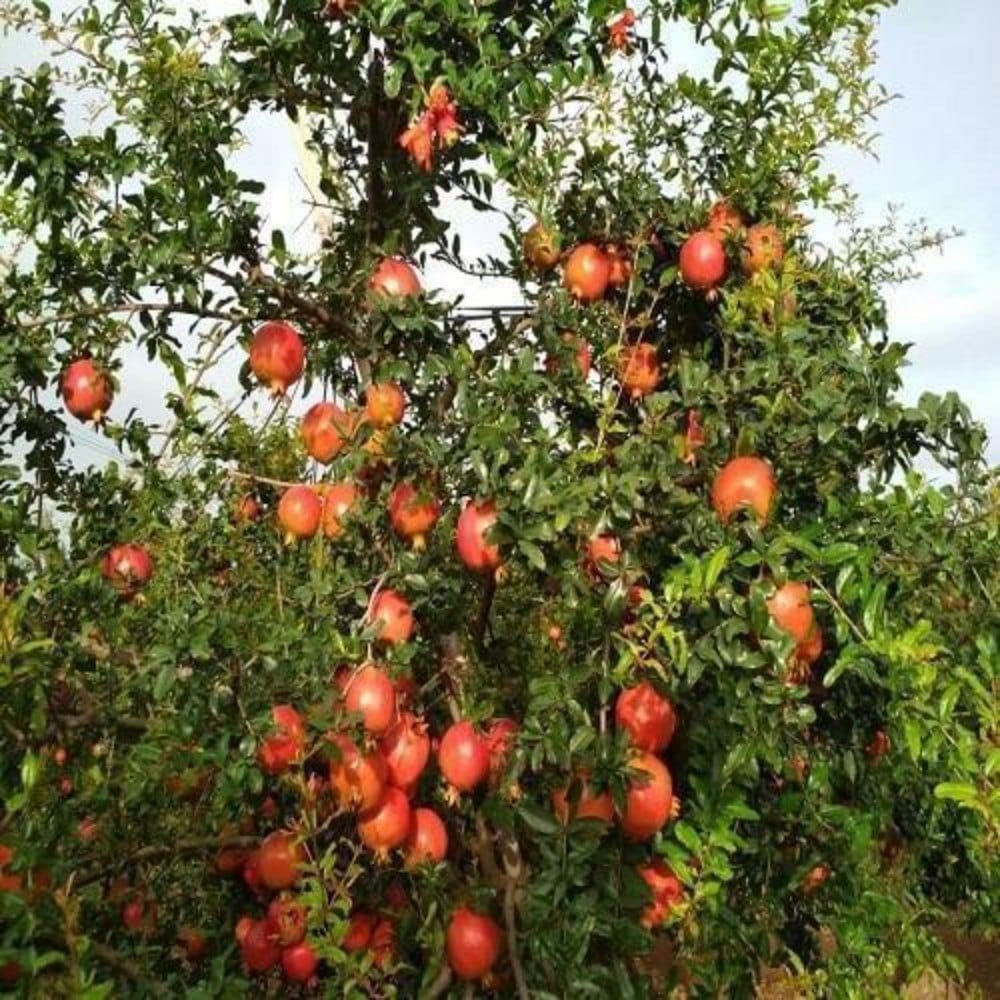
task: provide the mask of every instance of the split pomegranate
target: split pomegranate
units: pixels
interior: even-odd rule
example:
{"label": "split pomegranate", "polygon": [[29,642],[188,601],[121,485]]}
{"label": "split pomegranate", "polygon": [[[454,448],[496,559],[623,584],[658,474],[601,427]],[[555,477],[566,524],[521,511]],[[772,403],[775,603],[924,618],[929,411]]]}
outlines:
{"label": "split pomegranate", "polygon": [[552,794],[553,809],[558,819],[564,824],[571,820],[596,820],[606,824],[611,823],[614,817],[614,806],[610,794],[606,792],[595,794],[589,783],[589,775],[580,773],[575,780],[580,783],[580,794],[574,810],[570,798],[572,783],[563,788],[554,790]]}
{"label": "split pomegranate", "polygon": [[492,779],[497,780],[506,769],[509,757],[513,750],[519,727],[513,719],[507,718],[498,718],[491,723],[485,734],[485,740],[490,757],[489,772]]}
{"label": "split pomegranate", "polygon": [[[592,352],[589,344],[573,332],[564,332],[561,338],[564,344],[574,351],[576,364],[582,378],[586,380],[591,368],[592,360]],[[545,371],[551,376],[558,374],[562,369],[562,360],[558,354],[548,354],[545,360]]]}
{"label": "split pomegranate", "polygon": [[804,582],[788,582],[777,589],[767,601],[767,607],[775,626],[786,633],[797,642],[805,642],[810,636],[816,623],[810,600],[810,589]]}
{"label": "split pomegranate", "polygon": [[585,568],[590,576],[596,580],[603,577],[605,570],[618,564],[621,557],[621,542],[616,536],[609,534],[599,534],[591,537],[586,544],[584,559]]}
{"label": "split pomegranate", "polygon": [[399,258],[390,257],[382,260],[377,266],[370,281],[371,290],[379,297],[402,298],[418,295],[421,291],[420,279],[415,269],[407,262]]}
{"label": "split pomegranate", "polygon": [[745,227],[745,221],[739,211],[727,200],[723,199],[715,203],[710,210],[706,230],[722,242]]}
{"label": "split pomegranate", "polygon": [[331,539],[336,539],[342,536],[346,530],[344,523],[347,516],[358,501],[359,491],[352,483],[332,483],[322,489],[322,508],[321,523],[324,536]]}
{"label": "split pomegranate", "polygon": [[390,786],[385,789],[381,802],[372,809],[360,815],[357,824],[358,834],[363,843],[381,857],[387,855],[389,851],[402,845],[409,832],[412,814],[410,805],[406,796],[400,789]]}
{"label": "split pomegranate", "polygon": [[488,542],[486,537],[497,521],[496,505],[490,501],[476,503],[469,501],[461,512],[457,523],[455,541],[460,560],[470,569],[479,572],[496,569],[501,564],[499,546]]}
{"label": "split pomegranate", "polygon": [[266,921],[253,921],[245,928],[242,940],[239,942],[242,960],[248,971],[252,973],[264,973],[276,965],[281,957],[281,952],[277,944],[273,941]]}
{"label": "split pomegranate", "polygon": [[402,595],[392,589],[383,589],[376,594],[370,605],[368,618],[371,625],[376,628],[376,639],[387,644],[400,644],[405,642],[411,637],[414,627],[414,618],[411,605]]}
{"label": "split pomegranate", "polygon": [[416,808],[412,813],[410,828],[404,846],[404,858],[407,868],[414,868],[427,863],[433,864],[445,860],[448,848],[448,837],[445,825],[436,812],[427,808]]}
{"label": "split pomegranate", "polygon": [[341,451],[345,443],[353,434],[353,419],[337,404],[330,402],[319,402],[310,407],[302,419],[300,431],[306,451],[314,460],[326,465]]}
{"label": "split pomegranate", "polygon": [[781,264],[784,256],[784,242],[776,226],[771,223],[759,223],[750,227],[747,232],[742,259],[744,270],[751,275]]}
{"label": "split pomegranate", "polygon": [[374,665],[366,665],[349,679],[345,692],[345,706],[348,711],[360,713],[366,731],[380,736],[388,729],[396,715],[395,690],[391,680],[384,670]]}
{"label": "split pomegranate", "polygon": [[120,593],[130,595],[149,581],[153,573],[153,562],[147,550],[141,545],[130,543],[114,545],[104,556],[100,566],[101,574]]}
{"label": "split pomegranate", "polygon": [[285,533],[286,542],[291,543],[299,539],[313,538],[319,528],[322,514],[322,502],[314,489],[308,485],[300,484],[287,488],[281,498],[278,508],[278,520]]}
{"label": "split pomegranate", "polygon": [[430,756],[431,744],[425,723],[410,712],[402,712],[396,722],[388,729],[380,744],[381,755],[384,759],[389,781],[394,785],[404,789],[418,780],[426,767]]}
{"label": "split pomegranate", "polygon": [[459,721],[450,726],[442,737],[438,751],[438,765],[446,781],[459,792],[470,792],[488,776],[490,761],[489,747],[469,721]]}
{"label": "split pomegranate", "polygon": [[305,907],[300,904],[289,894],[282,894],[271,901],[267,910],[267,922],[270,930],[279,945],[287,947],[297,944],[304,939],[307,927],[307,913]]}
{"label": "split pomegranate", "polygon": [[281,953],[281,964],[285,976],[290,982],[299,983],[306,983],[314,976],[319,963],[319,959],[312,947],[306,943],[302,942],[286,948]]}
{"label": "split pomegranate", "polygon": [[370,946],[375,966],[382,968],[396,960],[396,926],[391,920],[383,918],[377,921],[372,932]]}
{"label": "split pomegranate", "polygon": [[303,850],[290,833],[279,831],[268,835],[261,844],[257,852],[257,864],[261,883],[268,889],[277,890],[290,888],[298,879],[300,868],[304,860]]}
{"label": "split pomegranate", "polygon": [[636,345],[623,348],[619,360],[619,377],[623,390],[633,399],[639,399],[657,389],[661,378],[658,352],[654,344],[641,343]]}
{"label": "split pomegranate", "polygon": [[637,871],[649,888],[653,897],[652,901],[644,910],[641,916],[641,923],[649,929],[660,925],[673,907],[680,903],[683,897],[682,885],[672,871],[663,861],[658,860],[649,865],[640,866]]}
{"label": "split pomegranate", "polygon": [[627,285],[631,277],[632,265],[631,260],[628,255],[627,249],[617,245],[609,245],[605,250],[610,263],[608,283],[611,288],[621,288]]}
{"label": "split pomegranate", "polygon": [[327,736],[338,750],[330,763],[329,778],[334,795],[341,808],[363,811],[370,810],[377,806],[383,797],[388,777],[387,765],[381,754],[376,751],[362,752],[350,738],[341,734]]}
{"label": "split pomegranate", "polygon": [[301,760],[305,747],[306,736],[304,724],[295,709],[287,705],[279,705],[272,708],[272,717],[276,733],[265,738],[258,752],[258,762],[265,773],[273,775],[284,773],[294,763]]}
{"label": "split pomegranate", "polygon": [[670,817],[673,803],[672,781],[666,766],[656,757],[649,753],[641,753],[631,763],[631,767],[644,773],[631,780],[626,795],[626,810],[621,819],[622,830],[630,840],[636,841],[649,839],[664,826]]}
{"label": "split pomegranate", "polygon": [[563,283],[572,296],[581,302],[592,302],[604,297],[608,286],[611,274],[611,259],[598,247],[590,242],[576,247],[569,256],[564,269]]}
{"label": "split pomegranate", "polygon": [[438,500],[419,491],[411,483],[399,483],[393,490],[390,496],[388,506],[390,520],[396,533],[411,543],[415,549],[421,550],[425,547],[427,534],[432,530],[440,515],[440,505]]}
{"label": "split pomegranate", "polygon": [[773,470],[765,460],[755,456],[742,456],[730,460],[716,475],[711,491],[712,505],[723,524],[727,523],[738,510],[748,508],[753,510],[760,525],[766,523],[775,499],[777,485]]}
{"label": "split pomegranate", "polygon": [[374,913],[363,911],[357,911],[349,917],[347,930],[341,942],[341,946],[343,950],[350,953],[363,951],[368,948],[371,941],[373,931],[379,919]]}
{"label": "split pomegranate", "polygon": [[558,262],[561,248],[559,239],[541,221],[537,221],[527,230],[522,239],[522,250],[525,258],[533,269],[539,272],[549,271]]}
{"label": "split pomegranate", "polygon": [[303,342],[298,332],[291,324],[280,321],[267,321],[257,328],[250,349],[250,366],[256,377],[276,395],[283,395],[302,375],[305,362],[305,351]]}
{"label": "split pomegranate", "polygon": [[664,750],[673,738],[677,722],[676,713],[670,701],[658,693],[649,682],[645,681],[622,691],[616,700],[615,713],[617,725],[628,733],[630,742],[639,749],[651,753]]}
{"label": "split pomegranate", "polygon": [[374,428],[385,429],[397,425],[402,421],[405,409],[405,397],[399,385],[393,382],[385,382],[370,385],[366,390],[365,418]]}
{"label": "split pomegranate", "polygon": [[113,389],[111,380],[105,371],[88,358],[76,360],[69,364],[63,373],[60,385],[62,398],[69,412],[82,421],[100,422],[109,409],[113,399]]}
{"label": "split pomegranate", "polygon": [[460,907],[454,912],[446,932],[446,950],[449,964],[458,978],[467,981],[480,979],[489,972],[498,959],[501,946],[501,929],[493,920],[464,907]]}
{"label": "split pomegranate", "polygon": [[726,253],[722,241],[710,231],[704,230],[695,233],[686,240],[682,246],[679,259],[679,269],[682,280],[691,288],[707,291],[713,289],[721,283],[725,277],[727,269]]}

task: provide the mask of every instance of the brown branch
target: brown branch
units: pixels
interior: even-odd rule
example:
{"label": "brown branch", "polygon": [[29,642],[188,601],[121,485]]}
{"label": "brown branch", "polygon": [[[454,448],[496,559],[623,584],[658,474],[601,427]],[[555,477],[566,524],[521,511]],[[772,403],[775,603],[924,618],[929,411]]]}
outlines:
{"label": "brown branch", "polygon": [[163,314],[178,313],[194,316],[201,318],[226,320],[235,323],[241,323],[246,319],[220,310],[194,309],[182,303],[165,303],[139,302],[137,303],[120,303],[89,307],[26,321],[18,321],[19,329],[24,330],[81,319],[96,318],[121,313],[132,315],[141,312],[158,312]]}
{"label": "brown branch", "polygon": [[483,873],[488,883],[497,888],[505,887],[505,878],[497,863],[494,849],[493,838],[482,816],[477,814],[476,819],[476,828],[475,849]]}
{"label": "brown branch", "polygon": [[262,483],[279,487],[286,488],[299,484],[267,477],[252,473],[248,473],[238,470],[227,470],[226,474],[229,478]]}
{"label": "brown branch", "polygon": [[505,869],[504,914],[507,937],[508,954],[514,977],[519,1000],[530,1000],[525,974],[520,958],[517,940],[516,911],[516,894],[520,883],[524,877],[524,866],[518,842],[512,835],[504,838],[502,853]]}
{"label": "brown branch", "polygon": [[492,607],[497,587],[495,576],[491,572],[484,580],[479,610],[473,626],[473,638],[477,650],[481,655],[485,650],[485,638],[488,627]]}

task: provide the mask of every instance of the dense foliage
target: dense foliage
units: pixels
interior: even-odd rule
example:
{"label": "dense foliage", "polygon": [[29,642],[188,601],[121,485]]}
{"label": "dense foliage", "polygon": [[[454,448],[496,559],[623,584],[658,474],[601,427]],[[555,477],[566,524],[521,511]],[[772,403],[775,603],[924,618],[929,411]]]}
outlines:
{"label": "dense foliage", "polygon": [[[805,993],[891,992],[940,955],[934,923],[996,921],[998,483],[984,461],[984,433],[955,396],[898,400],[907,346],[888,337],[883,292],[939,234],[858,226],[850,193],[822,163],[832,144],[866,145],[885,92],[871,79],[871,39],[884,0],[659,0],[628,11],[612,0],[471,3],[466,0],[271,0],[265,10],[191,11],[154,0],[91,0],[63,19],[42,2],[4,2],[5,24],[44,38],[48,61],[0,82],[0,401],[0,985],[28,996],[282,995],[299,988],[326,996],[460,995],[464,986],[518,996],[751,995],[764,969],[783,968]],[[233,166],[251,122],[264,112],[296,120],[317,166],[321,251],[298,255],[262,216],[262,185]],[[412,282],[430,258],[470,274],[515,279],[525,304],[476,312]],[[114,373],[138,351],[166,386],[169,426],[115,404]],[[642,826],[633,802],[643,785],[636,745],[667,762],[669,813]],[[92,419],[118,460],[84,469],[67,451],[79,418]],[[751,486],[717,476],[736,457],[760,456]],[[424,810],[417,856],[411,837],[409,797]],[[913,469],[939,464],[952,485],[932,486]],[[817,215],[840,235],[822,247],[810,235]],[[238,386],[223,361],[251,347]],[[67,117],[67,98],[89,107],[85,123]],[[505,253],[475,245],[499,228]],[[482,213],[460,240],[454,217]],[[294,329],[304,342],[304,375],[298,376]]]}

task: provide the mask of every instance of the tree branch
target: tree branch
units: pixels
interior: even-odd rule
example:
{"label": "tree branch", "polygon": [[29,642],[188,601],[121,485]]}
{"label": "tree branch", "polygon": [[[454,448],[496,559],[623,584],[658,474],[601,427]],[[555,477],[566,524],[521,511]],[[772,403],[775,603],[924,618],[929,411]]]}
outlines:
{"label": "tree branch", "polygon": [[504,913],[508,954],[514,977],[519,1000],[530,1000],[525,974],[520,958],[517,940],[516,911],[516,893],[524,874],[523,863],[519,845],[514,836],[504,838],[502,853],[505,868]]}

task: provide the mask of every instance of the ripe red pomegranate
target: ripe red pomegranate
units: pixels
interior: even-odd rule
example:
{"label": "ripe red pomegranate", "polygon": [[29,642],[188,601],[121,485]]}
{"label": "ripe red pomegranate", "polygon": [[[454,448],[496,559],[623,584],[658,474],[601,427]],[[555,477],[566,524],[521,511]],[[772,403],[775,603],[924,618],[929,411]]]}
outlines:
{"label": "ripe red pomegranate", "polygon": [[492,501],[478,502],[469,501],[463,509],[458,519],[455,538],[457,551],[462,562],[471,570],[478,572],[498,569],[501,561],[499,546],[488,542],[487,536],[497,521],[496,505]]}
{"label": "ripe red pomegranate", "polygon": [[280,321],[267,321],[257,328],[250,349],[250,366],[256,377],[276,395],[283,395],[302,375],[305,362],[305,351],[303,342],[298,332],[291,324]]}
{"label": "ripe red pomegranate", "polygon": [[375,294],[380,297],[403,298],[418,295],[421,291],[420,279],[415,269],[407,262],[398,258],[385,258],[377,266],[370,281],[370,287]]}
{"label": "ripe red pomegranate", "polygon": [[[564,332],[561,338],[564,344],[575,352],[575,359],[581,378],[586,380],[591,369],[592,359],[592,352],[589,344],[573,332]],[[557,375],[562,369],[562,362],[559,354],[548,354],[545,360],[545,371],[551,376]]]}
{"label": "ripe red pomegranate", "polygon": [[722,242],[745,227],[745,220],[739,211],[726,199],[722,199],[714,204],[710,209],[708,223],[705,229]]}
{"label": "ripe red pomegranate", "polygon": [[803,642],[809,638],[815,625],[815,618],[811,604],[809,587],[804,583],[790,581],[777,589],[767,602],[769,613],[776,627],[785,632],[797,642]]}
{"label": "ripe red pomegranate", "polygon": [[756,223],[747,232],[742,261],[744,269],[748,274],[753,275],[761,271],[781,264],[784,256],[784,245],[783,240],[776,226],[770,223]]}
{"label": "ripe red pomegranate", "polygon": [[546,272],[558,263],[560,252],[560,242],[557,235],[552,233],[542,222],[537,221],[527,230],[522,239],[522,250],[525,258],[532,268],[539,272]]}
{"label": "ripe red pomegranate", "polygon": [[205,937],[198,929],[188,925],[184,925],[178,930],[177,937],[178,944],[184,949],[185,957],[189,962],[197,962],[206,955],[208,946]]}
{"label": "ripe red pomegranate", "polygon": [[392,645],[404,643],[411,637],[414,627],[414,618],[411,605],[403,596],[391,589],[383,589],[377,593],[370,604],[368,616],[370,624],[377,629],[376,638],[381,642]]}
{"label": "ripe red pomegranate", "polygon": [[109,409],[113,399],[113,388],[111,380],[105,371],[89,359],[85,358],[71,362],[63,373],[61,380],[61,393],[66,407],[71,414],[82,421],[100,422]]}
{"label": "ripe red pomegranate", "polygon": [[376,751],[362,753],[350,738],[341,734],[327,736],[337,749],[330,762],[330,783],[336,799],[341,808],[363,811],[371,810],[378,805],[383,796],[388,777],[387,765],[381,754]]}
{"label": "ripe red pomegranate", "polygon": [[278,775],[287,771],[292,764],[300,760],[304,752],[306,739],[305,727],[300,715],[290,705],[279,705],[271,709],[275,732],[264,739],[258,753],[258,761],[262,770],[267,774]]}
{"label": "ripe red pomegranate", "polygon": [[310,407],[302,419],[300,429],[306,452],[319,463],[327,464],[341,451],[345,443],[353,434],[353,418],[334,402],[318,402]]}
{"label": "ripe red pomegranate", "polygon": [[266,972],[279,962],[281,955],[278,945],[273,941],[266,921],[252,921],[242,929],[243,936],[239,944],[243,962],[249,972],[258,974]]}
{"label": "ripe red pomegranate", "polygon": [[286,948],[282,951],[281,958],[282,969],[287,980],[296,983],[306,983],[314,976],[320,960],[313,949],[308,943],[302,942]]}
{"label": "ripe red pomegranate", "polygon": [[460,907],[454,912],[446,932],[446,950],[449,963],[457,978],[467,981],[480,979],[489,972],[498,959],[501,946],[501,929],[493,920],[464,907]]}
{"label": "ripe red pomegranate", "polygon": [[151,579],[154,567],[152,560],[147,550],[141,545],[129,543],[112,546],[102,559],[100,567],[102,576],[118,591],[125,595],[131,595]]}
{"label": "ripe red pomegranate", "polygon": [[485,740],[489,753],[490,762],[489,767],[489,772],[492,779],[497,780],[506,769],[510,755],[513,751],[519,729],[518,724],[511,718],[498,718],[491,723],[485,734]]}
{"label": "ripe red pomegranate", "polygon": [[715,288],[724,280],[727,269],[727,260],[724,246],[719,237],[706,230],[695,233],[686,240],[682,246],[679,259],[679,270],[683,281],[691,288],[707,291]]}
{"label": "ripe red pomegranate", "polygon": [[823,638],[821,630],[815,625],[805,640],[798,644],[793,654],[794,662],[804,668],[808,668],[819,659],[823,651]]}
{"label": "ripe red pomegranate", "polygon": [[580,795],[574,811],[570,798],[571,782],[566,787],[552,791],[553,809],[558,819],[564,824],[572,820],[592,819],[607,824],[612,823],[614,816],[614,806],[610,794],[606,792],[595,794],[589,783],[589,775],[582,773],[576,777],[580,784]]}
{"label": "ripe red pomegranate", "polygon": [[406,867],[411,869],[427,863],[433,864],[444,860],[447,855],[448,845],[448,837],[445,825],[436,812],[427,808],[416,808],[412,813],[410,828],[404,846],[404,859]]}
{"label": "ripe red pomegranate", "polygon": [[402,421],[405,410],[405,397],[399,385],[394,382],[385,382],[369,385],[366,390],[365,418],[369,424],[376,428],[387,429],[398,424]]}
{"label": "ripe red pomegranate", "polygon": [[578,245],[571,253],[564,267],[563,283],[572,296],[581,302],[591,302],[604,298],[611,275],[611,260],[599,247],[591,243]]}
{"label": "ripe red pomegranate", "polygon": [[342,949],[347,952],[359,952],[367,949],[371,941],[373,931],[379,919],[376,914],[365,911],[357,911],[349,918],[347,931],[341,942]]}
{"label": "ripe red pomegranate", "polygon": [[246,855],[240,873],[244,883],[253,893],[260,893],[261,887],[259,864],[258,856],[256,851]]}
{"label": "ripe red pomegranate", "polygon": [[357,825],[358,835],[363,843],[380,857],[386,856],[388,852],[402,845],[406,839],[410,828],[412,813],[408,799],[400,789],[390,786],[385,789],[381,802],[372,809],[359,815]]}
{"label": "ripe red pomegranate", "polygon": [[134,932],[138,932],[144,929],[146,916],[144,903],[141,897],[137,897],[125,903],[121,910],[121,919],[122,923],[127,930]]}
{"label": "ripe red pomegranate", "polygon": [[663,861],[657,860],[650,864],[638,867],[638,872],[649,888],[653,897],[652,901],[644,910],[641,917],[641,923],[649,929],[661,925],[671,909],[683,900],[683,887],[672,871]]}
{"label": "ripe red pomegranate", "polygon": [[257,852],[257,863],[261,883],[270,890],[278,890],[290,888],[298,879],[300,868],[304,861],[304,855],[301,847],[291,834],[280,830],[267,836],[261,844]]}
{"label": "ripe red pomegranate", "polygon": [[381,740],[380,749],[386,765],[389,781],[397,787],[404,788],[411,785],[419,779],[429,760],[431,744],[425,723],[410,712],[402,712],[397,720],[389,729]]}
{"label": "ripe red pomegranate", "polygon": [[672,781],[666,766],[656,757],[649,753],[641,753],[631,763],[631,767],[645,773],[631,780],[626,795],[626,810],[621,819],[621,827],[627,838],[636,841],[649,839],[664,826],[670,817],[673,803]]}
{"label": "ripe red pomegranate", "polygon": [[651,753],[664,750],[672,740],[676,727],[677,720],[675,711],[670,701],[658,693],[648,681],[644,681],[622,691],[616,700],[615,713],[617,725],[628,733],[630,741],[638,749]]}
{"label": "ripe red pomegranate", "polygon": [[281,498],[278,508],[278,520],[285,533],[286,542],[291,543],[299,539],[313,538],[319,528],[322,514],[322,502],[314,489],[308,485],[300,484],[287,488]]}
{"label": "ripe red pomegranate", "polygon": [[258,499],[252,494],[246,494],[237,502],[234,513],[234,519],[237,524],[244,524],[256,521],[260,518],[262,511],[262,507]]}
{"label": "ripe red pomegranate", "polygon": [[811,869],[805,876],[802,881],[802,886],[805,893],[810,894],[815,892],[825,884],[831,876],[831,870],[826,864],[818,864]]}
{"label": "ripe red pomegranate", "polygon": [[242,945],[255,922],[253,918],[247,915],[243,915],[238,919],[234,929],[234,937],[238,945]]}
{"label": "ripe red pomegranate", "polygon": [[451,787],[459,792],[470,792],[488,776],[490,761],[489,747],[469,721],[459,721],[450,726],[443,735],[438,750],[438,765],[445,779]]}
{"label": "ripe red pomegranate", "polygon": [[871,740],[866,747],[866,754],[873,763],[877,763],[881,758],[888,754],[891,748],[891,741],[889,736],[883,729],[879,729],[874,732]]}
{"label": "ripe red pomegranate", "polygon": [[727,523],[738,510],[744,508],[752,509],[761,525],[766,523],[775,499],[777,485],[773,470],[765,460],[755,456],[742,456],[730,460],[716,475],[711,491],[712,505],[723,524]]}
{"label": "ripe red pomegranate", "polygon": [[370,664],[361,668],[349,679],[345,691],[345,707],[350,712],[357,712],[361,714],[364,727],[367,731],[376,735],[382,735],[389,727],[396,716],[395,690],[391,680],[383,669]]}
{"label": "ripe red pomegranate", "polygon": [[606,247],[606,253],[610,263],[610,269],[608,283],[611,288],[621,288],[627,285],[631,277],[632,264],[626,248],[613,244]]}
{"label": "ripe red pomegranate", "polygon": [[285,893],[271,900],[267,910],[267,922],[270,930],[278,944],[284,947],[289,947],[300,942],[305,938],[307,926],[307,912],[304,906],[297,902],[290,894]]}
{"label": "ripe red pomegranate", "polygon": [[641,343],[636,345],[623,348],[619,360],[618,373],[622,387],[629,397],[636,400],[656,390],[659,385],[661,377],[658,353],[654,344]]}
{"label": "ripe red pomegranate", "polygon": [[587,542],[584,557],[584,566],[589,576],[596,581],[603,577],[605,570],[617,565],[620,561],[621,555],[621,544],[617,536],[609,534],[598,534],[590,537]]}
{"label": "ripe red pomegranate", "polygon": [[359,493],[358,489],[351,483],[344,482],[326,485],[322,491],[322,503],[323,507],[321,519],[322,530],[326,538],[336,539],[342,536],[346,529],[344,523],[347,516],[358,501]]}
{"label": "ripe red pomegranate", "polygon": [[411,543],[415,549],[422,550],[426,545],[426,536],[432,530],[440,515],[440,504],[437,499],[417,489],[410,483],[399,483],[393,490],[390,496],[388,506],[390,520],[396,533]]}
{"label": "ripe red pomegranate", "polygon": [[376,923],[372,933],[370,947],[373,957],[374,964],[382,969],[396,960],[396,926],[391,920],[383,918]]}

